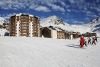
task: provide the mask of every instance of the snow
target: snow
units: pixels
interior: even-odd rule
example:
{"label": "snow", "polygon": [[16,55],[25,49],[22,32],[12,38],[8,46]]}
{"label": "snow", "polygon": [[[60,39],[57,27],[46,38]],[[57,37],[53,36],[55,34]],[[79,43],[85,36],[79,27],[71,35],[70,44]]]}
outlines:
{"label": "snow", "polygon": [[79,43],[79,39],[72,40],[58,39],[45,38],[33,37],[0,37],[0,67],[100,67],[100,52],[99,54],[100,48],[100,39],[99,37],[97,45],[89,45],[83,49],[82,49],[78,47]]}
{"label": "snow", "polygon": [[64,25],[64,22],[56,16],[54,14],[53,16],[49,16],[51,17],[41,19],[40,24],[42,27],[51,26],[60,25]]}
{"label": "snow", "polygon": [[9,32],[5,29],[0,29],[0,37],[5,35],[6,32]]}
{"label": "snow", "polygon": [[5,21],[6,20],[2,17],[0,17],[0,25],[4,25],[3,24]]}
{"label": "snow", "polygon": [[17,14],[14,15],[18,16],[21,16],[22,14],[31,16],[32,18],[33,16],[33,15],[25,13],[21,13]]}
{"label": "snow", "polygon": [[[91,29],[91,27],[90,26],[82,25],[71,25],[62,21],[61,19],[54,15],[55,16],[51,16],[47,18],[45,18],[40,21],[40,25],[43,27],[45,27],[52,26],[61,28],[66,31],[70,31],[79,32],[82,34],[82,33],[91,32],[92,32]],[[59,20],[59,21],[58,22],[58,20]]]}
{"label": "snow", "polygon": [[78,25],[73,25],[63,22],[61,19],[54,15],[55,16],[51,16],[46,18],[41,19],[40,24],[42,27],[46,27],[51,26],[58,27],[64,29],[66,31],[80,32],[82,34],[88,32],[96,32],[99,37],[100,35],[97,33],[100,33],[100,17],[98,17],[92,20],[90,23]]}
{"label": "snow", "polygon": [[66,26],[61,25],[57,26],[67,31],[68,31],[80,32],[82,35],[82,33],[91,32],[91,28],[89,27],[88,27],[81,25],[70,25]]}

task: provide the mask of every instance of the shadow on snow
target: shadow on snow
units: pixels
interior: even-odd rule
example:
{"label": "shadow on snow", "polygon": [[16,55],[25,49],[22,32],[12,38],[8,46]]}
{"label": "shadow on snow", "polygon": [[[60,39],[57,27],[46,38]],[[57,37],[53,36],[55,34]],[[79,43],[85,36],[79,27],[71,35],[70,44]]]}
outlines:
{"label": "shadow on snow", "polygon": [[78,45],[73,44],[69,44],[65,46],[76,48],[80,48],[80,46]]}

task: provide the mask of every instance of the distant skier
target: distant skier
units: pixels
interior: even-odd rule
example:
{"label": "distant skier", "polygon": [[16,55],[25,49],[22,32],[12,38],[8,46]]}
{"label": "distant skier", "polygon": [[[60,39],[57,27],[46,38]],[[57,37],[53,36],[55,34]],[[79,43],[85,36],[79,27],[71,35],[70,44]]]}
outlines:
{"label": "distant skier", "polygon": [[87,46],[87,42],[85,38],[84,41],[84,45]]}
{"label": "distant skier", "polygon": [[95,44],[96,46],[95,37],[93,37],[92,40],[92,44]]}
{"label": "distant skier", "polygon": [[88,37],[88,44],[91,44],[91,39],[92,38]]}
{"label": "distant skier", "polygon": [[98,42],[97,37],[96,35],[95,37],[95,41]]}
{"label": "distant skier", "polygon": [[83,36],[81,36],[80,41],[80,48],[84,48],[84,43],[85,41]]}

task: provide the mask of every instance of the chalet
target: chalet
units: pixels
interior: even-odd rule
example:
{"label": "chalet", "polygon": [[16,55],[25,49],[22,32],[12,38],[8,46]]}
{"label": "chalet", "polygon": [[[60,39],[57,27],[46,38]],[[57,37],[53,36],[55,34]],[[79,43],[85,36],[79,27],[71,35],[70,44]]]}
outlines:
{"label": "chalet", "polygon": [[55,28],[57,31],[57,39],[66,39],[66,33],[63,29],[59,28]]}
{"label": "chalet", "polygon": [[97,36],[97,34],[95,33],[90,33],[92,37],[93,36]]}
{"label": "chalet", "polygon": [[89,32],[85,32],[87,33],[81,34],[85,37],[97,36],[96,35],[98,34],[91,32],[93,33]]}
{"label": "chalet", "polygon": [[43,29],[42,27],[42,34],[44,37],[51,38],[51,31],[48,27],[44,27]]}
{"label": "chalet", "polygon": [[45,27],[42,29],[42,33],[44,37],[50,38],[61,39],[65,39],[66,38],[66,34],[65,31],[59,28],[51,26],[47,27]]}
{"label": "chalet", "polygon": [[73,32],[72,35],[73,35],[73,39],[78,38],[81,36],[80,32]]}

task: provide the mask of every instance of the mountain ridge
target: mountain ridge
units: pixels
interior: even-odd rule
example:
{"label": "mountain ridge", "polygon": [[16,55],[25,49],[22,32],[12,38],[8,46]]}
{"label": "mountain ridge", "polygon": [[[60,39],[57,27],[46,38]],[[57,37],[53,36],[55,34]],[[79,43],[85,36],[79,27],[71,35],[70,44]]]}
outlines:
{"label": "mountain ridge", "polygon": [[6,20],[2,17],[0,17],[0,25],[4,25],[2,24],[5,23]]}

